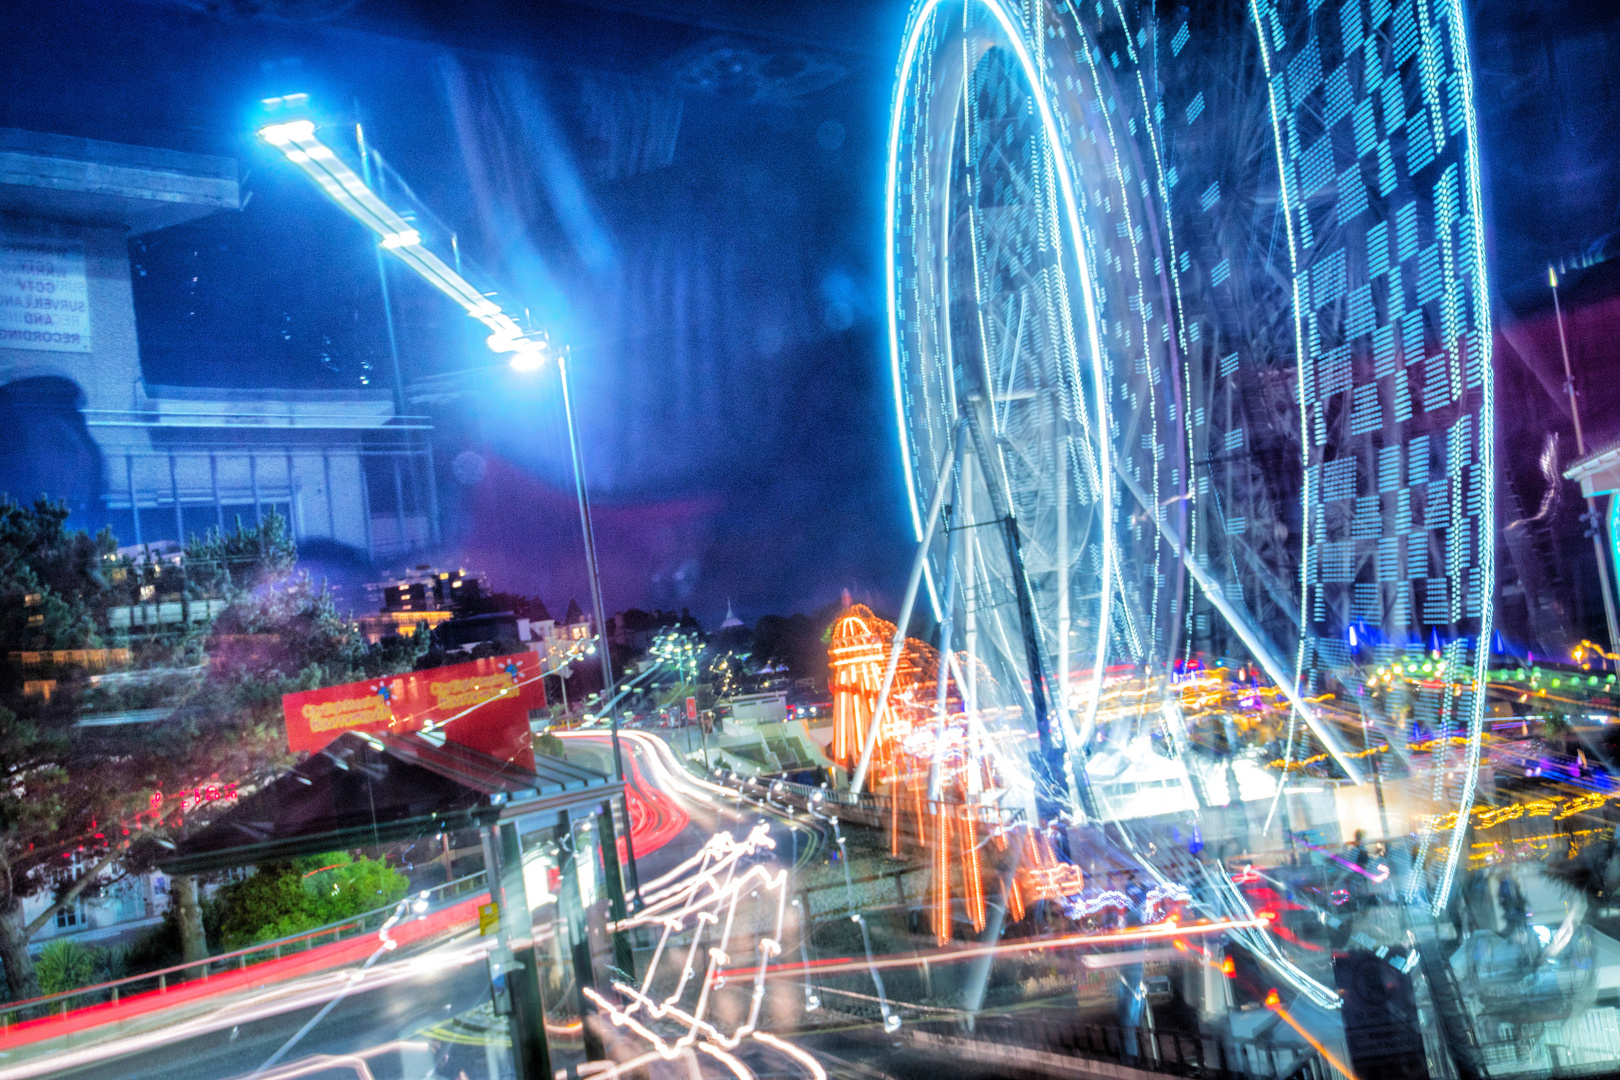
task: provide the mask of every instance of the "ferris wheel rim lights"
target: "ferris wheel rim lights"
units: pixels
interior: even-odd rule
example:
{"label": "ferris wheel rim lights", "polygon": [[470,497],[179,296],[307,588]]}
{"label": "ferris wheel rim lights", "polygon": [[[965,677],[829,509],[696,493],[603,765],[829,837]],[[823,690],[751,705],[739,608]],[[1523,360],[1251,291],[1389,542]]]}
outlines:
{"label": "ferris wheel rim lights", "polygon": [[[1253,99],[1264,116],[1256,114],[1257,128],[1270,136],[1262,155],[1276,158],[1288,280],[1277,298],[1291,320],[1294,356],[1283,361],[1297,380],[1303,475],[1297,493],[1305,512],[1300,537],[1297,683],[1289,679],[1283,664],[1267,664],[1259,658],[1278,687],[1297,689],[1302,699],[1317,694],[1318,680],[1341,678],[1360,656],[1343,659],[1345,644],[1334,636],[1345,618],[1350,618],[1349,650],[1394,649],[1397,653],[1420,646],[1423,632],[1443,651],[1447,668],[1458,671],[1457,683],[1438,688],[1442,700],[1427,702],[1447,717],[1455,712],[1467,717],[1464,790],[1459,795],[1465,811],[1474,799],[1483,710],[1485,670],[1489,660],[1490,598],[1494,582],[1493,493],[1489,474],[1494,470],[1494,394],[1490,378],[1490,303],[1484,251],[1480,165],[1468,31],[1459,0],[1419,0],[1406,12],[1410,34],[1397,33],[1386,21],[1392,16],[1375,2],[1370,12],[1359,4],[1344,5],[1349,12],[1316,20],[1316,5],[1301,23],[1292,12],[1280,12],[1273,0],[1237,0],[1232,15],[1241,16],[1222,32],[1258,45],[1265,78],[1255,80]],[[892,109],[886,168],[885,267],[890,362],[899,445],[915,535],[925,546],[932,530],[921,520],[919,484],[933,467],[933,451],[961,393],[961,377],[951,374],[951,310],[955,300],[941,260],[949,260],[955,241],[937,235],[932,218],[961,199],[953,184],[943,184],[940,163],[955,153],[954,126],[971,120],[960,101],[951,100],[973,68],[963,59],[959,76],[949,53],[956,14],[941,25],[942,0],[922,0],[913,8],[905,33]],[[1090,183],[1090,158],[1075,159],[1073,121],[1061,79],[1046,59],[1048,37],[1059,43],[1067,30],[1071,40],[1062,48],[1078,48],[1107,73],[1090,23],[1057,25],[1049,12],[1067,12],[1080,19],[1078,6],[1036,4],[1032,26],[1006,0],[962,0],[963,35],[974,32],[967,21],[970,13],[988,14],[979,24],[973,46],[991,43],[1017,64],[1004,65],[1032,132],[1025,137],[1044,141],[1042,166],[1052,171],[1044,198],[1056,206],[1040,219],[1039,238],[1054,245],[1059,261],[1073,257],[1088,283],[1094,269],[1097,289],[1107,287],[1113,304],[1120,265],[1114,264],[1115,277],[1088,265],[1105,240],[1073,202],[1075,184]],[[1398,539],[1387,555],[1380,538],[1376,558],[1378,567],[1375,585],[1367,575],[1339,577],[1329,559],[1345,557],[1326,548],[1349,548],[1359,558],[1365,557],[1346,539],[1349,527],[1329,526],[1315,515],[1324,503],[1357,496],[1355,537],[1422,536],[1422,530],[1447,529],[1436,535],[1440,553],[1424,567],[1413,553],[1417,542]],[[1348,327],[1335,325],[1337,338],[1317,338],[1316,307],[1335,303],[1354,305],[1356,297],[1332,292],[1334,259],[1366,249],[1368,266],[1352,265],[1354,284],[1364,295],[1388,268],[1388,288],[1402,288],[1402,261],[1414,260],[1405,270],[1407,291],[1387,303],[1382,298],[1360,324],[1345,305]],[[1136,460],[1127,444],[1115,447],[1106,433],[1113,400],[1101,412],[1104,435],[1086,444],[1113,457],[1101,487],[1109,499],[1101,541],[1089,541],[1114,569],[1135,557],[1115,535],[1118,499],[1127,497],[1116,488]],[[1181,318],[1182,333],[1173,335],[1184,353],[1188,348],[1179,274],[1186,271],[1189,250],[1202,259],[1195,237],[1191,246],[1173,241],[1162,268],[1156,259],[1152,272],[1176,288],[1171,319]],[[1116,605],[1097,625],[1099,656],[1110,648],[1110,628],[1119,619],[1130,620],[1129,600],[1113,597],[1113,573],[1095,574],[1090,565],[1085,570],[1102,583],[1102,602]],[[1160,208],[1165,211],[1165,228],[1175,228],[1169,189],[1177,182],[1172,166],[1166,179],[1157,126],[1147,119],[1152,157],[1139,171],[1146,174],[1156,162]],[[1335,359],[1329,347],[1348,356],[1352,339],[1375,330],[1378,369],[1352,372],[1347,360]],[[1355,631],[1364,589],[1378,601],[1382,620],[1393,628],[1358,645]],[[1062,318],[1087,318],[1086,336],[1095,366],[1103,354],[1096,340],[1100,308],[1093,296],[1060,309]],[[1346,103],[1384,95],[1377,128],[1362,123],[1359,104],[1354,121],[1355,153],[1348,146],[1349,126],[1331,130],[1350,114]],[[1408,118],[1407,108],[1388,115],[1390,80],[1404,77],[1421,83],[1420,102]],[[1336,417],[1332,440],[1326,436],[1322,414],[1337,389],[1354,389],[1355,412],[1351,420]],[[1460,840],[1445,854],[1430,899],[1438,911],[1451,892],[1459,856]],[[1397,344],[1406,364],[1426,363],[1411,373],[1395,368],[1397,385],[1377,382],[1393,331],[1404,335]],[[1307,132],[1306,98],[1324,87],[1338,112]],[[1356,224],[1339,236],[1323,232],[1306,210],[1332,206],[1342,225]],[[1374,530],[1370,535],[1361,532],[1361,498],[1366,493],[1400,492],[1399,512],[1394,497],[1373,501]],[[1332,451],[1318,451],[1325,444],[1338,449],[1338,456],[1378,453],[1375,472],[1368,464],[1359,475],[1341,460],[1330,469]],[[1144,100],[1137,104],[1148,109],[1156,98],[1162,125],[1165,87],[1155,78],[1143,89],[1142,71],[1135,78]],[[1232,599],[1242,620],[1254,616],[1243,598],[1244,581],[1211,579],[1219,592],[1223,584],[1237,589]],[[1213,606],[1254,652],[1241,627],[1215,602],[1208,583],[1197,582]],[[1414,353],[1410,320],[1428,318],[1428,341],[1421,334]],[[1226,261],[1209,266],[1212,290],[1228,277]],[[1205,110],[1203,92],[1184,110],[1189,125]],[[1179,55],[1189,27],[1182,25],[1170,43],[1170,53]],[[1128,32],[1123,51],[1137,64],[1136,45],[1143,39]],[[1235,371],[1236,353],[1219,359],[1223,381]],[[1361,778],[1342,752],[1333,754],[1352,782]],[[1217,185],[1199,196],[1204,213],[1219,198]],[[1357,223],[1355,219],[1369,209],[1364,196],[1376,188],[1373,217]],[[1130,17],[1118,1],[1112,8],[1127,31],[1134,31]],[[1420,521],[1407,516],[1407,487],[1423,515]],[[1190,542],[1179,553],[1184,566],[1203,548]],[[1262,640],[1274,636],[1284,645],[1276,659],[1284,660],[1290,635],[1260,632]],[[1424,395],[1415,425],[1407,393]],[[1415,215],[1422,212],[1423,241],[1435,241],[1420,253]],[[931,598],[937,614],[941,608],[932,572],[928,574]],[[1371,426],[1361,420],[1364,401],[1374,402]],[[1394,455],[1394,480],[1385,480],[1386,455]],[[1113,393],[1100,379],[1093,389],[1099,400]],[[1377,395],[1393,396],[1393,420],[1385,421],[1391,403],[1379,404]],[[1065,370],[1084,371],[1084,357],[1069,360]],[[1443,376],[1438,380],[1450,396],[1436,395],[1436,363]],[[1398,220],[1401,252],[1391,259]],[[1180,535],[1164,535],[1173,547],[1182,547]],[[1344,417],[1352,417],[1350,394],[1344,398]],[[1311,723],[1316,734],[1332,750],[1333,742]],[[1332,611],[1329,618],[1321,609],[1325,593]],[[1362,76],[1360,50],[1366,49],[1366,75]],[[1191,402],[1185,402],[1185,418],[1192,423]],[[1378,170],[1366,172],[1366,190],[1356,169]],[[1355,157],[1355,170],[1337,172]],[[1097,86],[1075,93],[1105,93]],[[1344,363],[1342,376],[1328,364]],[[1434,467],[1427,456],[1433,436]],[[1143,175],[1143,197],[1152,178]],[[1067,240],[1055,236],[1066,225]],[[1195,362],[1189,355],[1171,363]],[[1443,647],[1435,634],[1449,635]],[[1425,418],[1436,407],[1448,410]],[[1192,469],[1183,481],[1190,490]],[[1145,266],[1137,266],[1136,274],[1146,274]],[[1304,161],[1301,146],[1311,150]]]}
{"label": "ferris wheel rim lights", "polygon": [[[992,15],[1011,49],[1037,109],[1048,158],[1061,193],[1063,221],[1068,233],[1067,251],[1079,280],[1093,390],[1091,397],[1104,436],[1096,440],[1097,468],[1102,477],[1115,474],[1113,445],[1107,435],[1107,410],[1103,393],[1107,375],[1099,329],[1100,318],[1087,245],[1089,233],[1082,223],[1070,162],[1060,152],[1063,141],[1052,106],[1045,74],[1036,67],[1022,36],[1030,29],[999,0],[963,0],[964,8],[974,3]],[[922,38],[942,0],[923,0],[909,16],[891,113],[886,162],[885,211],[885,275],[890,364],[900,450],[914,532],[919,543],[925,543],[932,526],[923,521],[917,501],[916,478],[911,459],[901,368],[896,256],[899,159],[905,108]],[[1098,484],[1102,542],[1100,580],[1110,583],[1116,575],[1119,558],[1114,532],[1116,509],[1114,485],[1105,482]],[[1114,609],[1113,589],[1104,587],[1100,593],[1097,642],[1092,670],[1090,698],[1094,703],[1100,695]],[[1060,701],[1058,713],[1065,740],[1079,740],[1067,701]],[[930,566],[922,564],[936,618],[942,607]],[[970,436],[965,416],[952,417],[955,440]],[[1074,810],[1080,806],[1071,782],[1068,796]],[[1057,244],[1061,264],[1064,245]],[[948,454],[941,473],[950,467]],[[979,447],[980,453],[989,453],[991,448]]]}

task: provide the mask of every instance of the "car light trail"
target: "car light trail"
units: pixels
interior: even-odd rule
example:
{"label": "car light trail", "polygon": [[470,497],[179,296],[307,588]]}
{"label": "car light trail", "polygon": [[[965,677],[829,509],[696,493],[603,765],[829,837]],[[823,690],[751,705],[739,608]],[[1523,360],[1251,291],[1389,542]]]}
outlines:
{"label": "car light trail", "polygon": [[[614,988],[628,1006],[614,1001],[590,987],[583,991],[608,1022],[645,1040],[654,1049],[632,1061],[673,1060],[696,1051],[712,1056],[740,1080],[753,1080],[753,1072],[731,1052],[750,1039],[794,1061],[813,1080],[826,1080],[825,1070],[807,1052],[776,1036],[758,1030],[770,964],[781,954],[789,872],[756,865],[741,869],[743,858],[775,848],[767,824],[759,823],[740,842],[729,833],[716,833],[699,852],[643,891],[649,903],[633,917],[613,924],[614,931],[640,926],[661,926],[662,932],[640,986],[615,981]],[[758,936],[758,966],[727,970],[739,905],[745,898],[763,895],[773,910],[770,932]],[[752,974],[748,1014],[732,1032],[725,1032],[709,1019],[714,993],[725,988],[727,975]],[[650,993],[674,934],[693,931],[674,988],[660,1000]],[[685,1033],[671,1042],[642,1020],[673,1019],[686,1028]],[[697,975],[699,955],[706,955],[706,968],[697,984],[696,1001],[687,1009],[681,1003]],[[614,1076],[632,1066],[623,1062],[601,1074]]]}
{"label": "car light trail", "polygon": [[153,1031],[118,1038],[90,1047],[54,1053],[35,1061],[22,1062],[0,1070],[0,1080],[30,1080],[35,1077],[54,1076],[70,1070],[174,1044],[190,1039],[321,1005],[340,994],[370,993],[426,976],[438,976],[466,966],[484,964],[490,943],[478,942],[463,947],[442,949],[372,969],[360,983],[354,982],[355,968],[345,969],[275,987],[194,1018],[166,1025]]}
{"label": "car light trail", "polygon": [[[817,962],[810,965],[816,974],[829,974],[865,970],[871,965],[881,968],[919,967],[923,964],[951,963],[989,955],[1012,955],[1088,946],[1126,945],[1141,942],[1250,929],[1266,929],[1270,921],[1260,918],[1182,925],[1171,922],[1129,931],[1070,935],[1058,938],[1008,942],[953,950],[939,950],[911,955],[878,958],[871,961],[850,959]],[[767,979],[800,975],[801,967],[797,964],[777,965],[767,973]]]}
{"label": "car light trail", "polygon": [[1274,988],[1268,994],[1265,1000],[1266,1007],[1273,1012],[1293,1029],[1337,1071],[1348,1080],[1358,1080],[1355,1074],[1297,1021],[1293,1017],[1288,1011],[1281,1006],[1278,992]]}

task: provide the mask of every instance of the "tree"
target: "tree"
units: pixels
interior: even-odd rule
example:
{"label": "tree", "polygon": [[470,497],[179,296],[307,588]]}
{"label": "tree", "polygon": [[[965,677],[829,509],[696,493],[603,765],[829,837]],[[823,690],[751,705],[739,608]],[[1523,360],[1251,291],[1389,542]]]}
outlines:
{"label": "tree", "polygon": [[811,678],[823,684],[828,676],[827,646],[822,634],[830,620],[822,621],[819,612],[815,618],[798,613],[788,617],[769,615],[761,617],[755,626],[752,650],[752,660],[763,666],[785,667],[794,678]]}
{"label": "tree", "polygon": [[296,544],[288,531],[286,519],[272,508],[265,513],[259,526],[249,529],[238,516],[233,532],[211,531],[204,535],[193,535],[185,546],[182,568],[196,596],[222,596],[234,593],[250,593],[264,585],[281,580],[294,570],[297,560]]}
{"label": "tree", "polygon": [[[216,545],[227,552],[258,553],[262,564],[235,559],[225,586],[232,591],[228,608],[213,622],[205,644],[209,667],[205,680],[165,724],[154,727],[137,744],[127,739],[121,749],[146,765],[141,778],[156,792],[183,790],[223,777],[234,778],[240,791],[250,790],[293,763],[286,748],[281,705],[283,694],[411,670],[428,648],[428,633],[421,628],[409,638],[389,637],[373,646],[337,608],[331,591],[300,572],[287,555],[283,520],[268,514],[256,537],[226,537]],[[193,877],[178,874],[171,878],[171,901],[177,910],[183,960],[201,960],[207,953],[204,914]],[[170,843],[206,821],[211,804],[193,802],[191,815],[183,810],[154,822],[153,839]],[[126,865],[131,873],[146,869],[157,851],[149,844],[137,850]]]}
{"label": "tree", "polygon": [[396,903],[404,896],[408,888],[407,877],[378,860],[352,858],[348,853],[334,852],[261,868],[254,874],[223,889],[217,899],[220,932],[226,948],[239,948],[261,941],[285,937]]}
{"label": "tree", "polygon": [[117,547],[109,531],[94,537],[65,529],[67,506],[42,499],[27,507],[0,498],[0,656],[0,783],[0,956],[13,997],[37,996],[38,986],[26,946],[30,935],[23,923],[23,899],[61,879],[60,860],[72,865],[87,840],[93,846],[106,808],[124,805],[123,793],[109,771],[79,758],[75,735],[77,704],[86,683],[82,673],[62,672],[48,691],[39,686],[31,695],[21,653],[102,647],[94,616],[107,585],[102,569]]}
{"label": "tree", "polygon": [[542,733],[536,740],[534,744],[534,751],[538,754],[558,759],[566,760],[566,747],[562,739],[549,730]]}
{"label": "tree", "polygon": [[[372,646],[336,607],[330,591],[296,571],[296,553],[283,518],[270,512],[257,527],[192,539],[179,566],[119,559],[110,531],[93,538],[64,528],[66,508],[43,500],[28,508],[0,499],[0,656],[0,753],[0,959],[13,1000],[39,994],[27,942],[64,906],[107,885],[104,875],[143,873],[165,848],[291,763],[279,708],[283,693],[410,670],[427,648],[425,633]],[[128,643],[146,671],[187,670],[185,677],[160,683],[175,695],[158,703],[172,710],[163,722],[115,728],[77,727],[86,699],[108,704],[101,688],[91,691],[82,668],[59,669],[51,693],[28,694],[18,655],[27,651],[97,648]],[[223,602],[224,612],[212,619],[194,618],[132,642],[103,629],[108,608],[137,599],[147,587],[159,595]],[[184,959],[207,955],[201,907],[191,877],[171,878]],[[53,903],[25,925],[21,901],[49,888]],[[191,669],[199,659],[207,663],[200,676]]]}

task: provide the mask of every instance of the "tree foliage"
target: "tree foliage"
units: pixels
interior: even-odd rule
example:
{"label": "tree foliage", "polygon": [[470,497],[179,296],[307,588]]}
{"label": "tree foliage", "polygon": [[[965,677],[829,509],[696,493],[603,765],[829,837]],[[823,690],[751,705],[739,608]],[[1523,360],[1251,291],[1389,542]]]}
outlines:
{"label": "tree foliage", "polygon": [[286,519],[272,508],[266,512],[260,527],[249,529],[238,516],[235,530],[230,532],[213,531],[201,536],[194,534],[185,546],[183,564],[188,581],[198,596],[225,595],[234,592],[249,593],[267,584],[281,580],[294,570],[297,560],[296,544],[288,531]]}
{"label": "tree foliage", "polygon": [[383,862],[367,858],[355,859],[345,853],[331,853],[260,868],[246,879],[223,888],[214,901],[223,947],[232,949],[292,935],[398,902],[407,893],[407,877]]}
{"label": "tree foliage", "polygon": [[107,583],[103,570],[116,545],[109,532],[93,537],[66,529],[67,506],[42,499],[29,506],[0,498],[0,953],[14,992],[37,990],[30,971],[13,980],[11,970],[28,968],[25,941],[18,943],[22,899],[53,883],[82,843],[95,843],[103,804],[124,805],[123,790],[112,770],[83,754],[75,737],[79,703],[87,683],[83,673],[33,671],[24,654],[102,647],[103,641],[97,625]]}
{"label": "tree foliage", "polygon": [[760,618],[754,628],[751,652],[752,661],[757,665],[783,667],[796,679],[811,678],[823,684],[829,675],[826,632],[839,613],[839,605],[829,605],[809,616],[799,613],[787,617],[767,615]]}
{"label": "tree foliage", "polygon": [[537,754],[559,759],[566,760],[566,747],[562,739],[550,731],[545,731],[535,741],[534,750]]}
{"label": "tree foliage", "polygon": [[[67,507],[44,500],[27,507],[0,499],[0,958],[13,999],[38,993],[26,941],[47,919],[49,910],[25,925],[20,901],[48,889],[57,903],[95,894],[112,877],[145,871],[161,849],[231,804],[227,791],[244,794],[290,764],[279,705],[283,693],[411,670],[427,649],[426,634],[370,645],[335,605],[330,589],[296,570],[296,549],[284,519],[272,512],[257,526],[192,538],[179,561],[120,557],[110,531],[94,536],[66,529]],[[136,670],[92,678],[82,663],[24,666],[24,654],[128,647]],[[186,604],[189,618],[135,636],[110,628],[109,609],[152,602]],[[162,707],[169,714],[158,722],[82,727],[77,722],[87,707],[100,711]]]}
{"label": "tree foliage", "polygon": [[105,948],[89,946],[70,939],[52,941],[44,947],[37,962],[36,970],[42,994],[62,993],[117,978],[121,973],[118,955]]}

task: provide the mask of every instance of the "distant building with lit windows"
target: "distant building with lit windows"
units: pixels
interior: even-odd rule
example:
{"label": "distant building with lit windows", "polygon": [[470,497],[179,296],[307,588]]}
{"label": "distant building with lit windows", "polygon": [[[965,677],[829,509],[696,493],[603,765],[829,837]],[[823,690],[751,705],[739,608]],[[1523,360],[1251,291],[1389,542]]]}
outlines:
{"label": "distant building with lit windows", "polygon": [[456,618],[476,614],[479,604],[489,593],[488,584],[481,575],[459,568],[453,571],[441,571],[427,565],[422,565],[390,582],[369,583],[365,587],[368,592],[379,595],[379,612],[361,617],[358,621],[367,640],[373,643],[390,634],[408,635],[424,624],[431,630]]}
{"label": "distant building with lit windows", "polygon": [[299,391],[160,386],[145,381],[140,362],[128,246],[129,238],[242,206],[236,160],[0,128],[0,391],[23,430],[9,432],[14,447],[1,460],[10,494],[26,501],[44,491],[67,500],[79,524],[109,523],[124,544],[183,540],[190,534],[256,523],[272,508],[285,516],[296,541],[330,540],[373,560],[399,557],[438,543],[438,511],[430,430],[425,418],[398,415],[392,392],[371,390]]}
{"label": "distant building with lit windows", "polygon": [[547,669],[554,668],[563,663],[571,650],[578,650],[577,655],[595,638],[594,629],[589,618],[582,612],[577,602],[571,600],[561,623],[549,618],[540,619],[518,618],[519,636],[525,647],[543,657]]}

